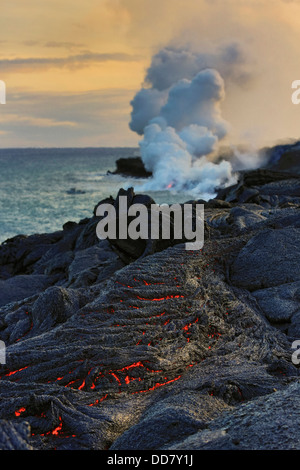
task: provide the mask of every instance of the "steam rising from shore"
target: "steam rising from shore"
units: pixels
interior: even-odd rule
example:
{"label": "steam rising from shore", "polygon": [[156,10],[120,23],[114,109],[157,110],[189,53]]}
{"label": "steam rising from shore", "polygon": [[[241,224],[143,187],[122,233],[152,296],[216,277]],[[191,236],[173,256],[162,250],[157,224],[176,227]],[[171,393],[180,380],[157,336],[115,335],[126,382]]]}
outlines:
{"label": "steam rising from shore", "polygon": [[164,49],[154,56],[145,78],[145,86],[139,91],[131,102],[132,110],[130,128],[134,131],[143,136],[140,145],[141,156],[146,169],[154,175],[142,188],[142,190],[159,190],[170,189],[189,192],[200,198],[206,199],[215,196],[215,188],[235,183],[236,176],[230,160],[214,161],[221,143],[228,134],[231,126],[222,118],[221,104],[225,97],[225,79],[242,85],[248,79],[248,75],[243,71],[244,57],[240,48],[234,43],[212,54],[197,54],[184,50]]}

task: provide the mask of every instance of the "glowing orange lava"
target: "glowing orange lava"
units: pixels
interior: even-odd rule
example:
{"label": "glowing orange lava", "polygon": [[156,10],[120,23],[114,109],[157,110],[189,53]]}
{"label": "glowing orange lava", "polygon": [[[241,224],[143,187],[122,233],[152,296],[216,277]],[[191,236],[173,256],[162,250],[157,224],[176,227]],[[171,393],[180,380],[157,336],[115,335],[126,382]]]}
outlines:
{"label": "glowing orange lava", "polygon": [[15,411],[15,416],[20,416],[21,414],[22,413],[27,410],[26,409],[25,407],[21,407],[21,408]]}

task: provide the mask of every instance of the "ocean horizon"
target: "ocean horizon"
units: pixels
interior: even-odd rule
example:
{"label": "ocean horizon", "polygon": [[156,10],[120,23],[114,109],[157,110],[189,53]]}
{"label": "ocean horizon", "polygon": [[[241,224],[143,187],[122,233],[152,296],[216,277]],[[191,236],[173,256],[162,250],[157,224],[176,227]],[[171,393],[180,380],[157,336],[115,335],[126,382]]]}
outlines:
{"label": "ocean horizon", "polygon": [[[120,188],[134,187],[135,192],[139,193],[139,187],[144,183],[146,179],[124,177],[117,174],[109,174],[116,170],[116,161],[120,158],[128,158],[136,155],[139,148],[131,147],[52,147],[32,148],[0,148],[0,209],[1,213],[0,234],[0,243],[17,235],[31,235],[37,233],[47,233],[62,229],[63,224],[69,221],[78,222],[84,218],[92,216],[95,205],[103,199],[110,196],[116,196]],[[169,191],[147,191],[158,204],[167,203],[183,202],[189,198],[188,194]]]}

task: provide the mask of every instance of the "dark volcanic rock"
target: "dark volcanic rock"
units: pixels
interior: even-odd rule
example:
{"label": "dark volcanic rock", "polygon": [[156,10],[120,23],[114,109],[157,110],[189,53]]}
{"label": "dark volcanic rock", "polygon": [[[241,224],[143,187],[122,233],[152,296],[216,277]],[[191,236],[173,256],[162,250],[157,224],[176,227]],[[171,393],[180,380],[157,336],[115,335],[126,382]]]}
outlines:
{"label": "dark volcanic rock", "polygon": [[[290,344],[286,336],[268,324],[249,297],[242,292],[237,292],[224,281],[223,262],[224,251],[230,249],[232,241],[221,242],[210,241],[202,252],[189,252],[181,245],[136,261],[120,270],[98,289],[94,286],[84,292],[83,308],[77,304],[79,297],[73,300],[67,288],[62,299],[58,290],[50,301],[48,321],[46,308],[49,291],[23,306],[6,308],[0,312],[4,320],[2,330],[3,338],[11,341],[7,349],[7,363],[1,372],[0,389],[0,418],[29,423],[33,435],[28,443],[35,448],[78,448],[103,449],[113,444],[114,449],[126,447],[126,438],[129,448],[156,448],[176,442],[204,428],[225,410],[259,396],[271,394],[274,388],[280,390],[298,374],[290,359]],[[19,318],[19,337],[8,335]],[[44,323],[49,325],[49,330],[40,332],[38,327]],[[23,323],[28,316],[28,324]]]}
{"label": "dark volcanic rock", "polygon": [[51,234],[26,236],[20,235],[7,240],[0,245],[0,278],[5,279],[10,276],[14,276],[18,274],[32,274],[32,268],[39,259],[49,250],[50,250],[53,244],[58,244],[63,236],[63,232],[57,232]]}
{"label": "dark volcanic rock", "polygon": [[282,153],[282,154],[276,163],[272,165],[273,170],[282,171],[292,172],[295,174],[300,174],[300,147],[299,143],[297,147],[288,149],[287,151]]}
{"label": "dark volcanic rock", "polygon": [[284,284],[300,280],[300,272],[299,268],[300,262],[300,229],[291,227],[275,230],[263,230],[248,241],[244,248],[240,252],[232,266],[231,282],[236,285],[247,289],[251,291],[255,290]]}
{"label": "dark volcanic rock", "polygon": [[0,306],[5,305],[11,302],[33,296],[33,295],[41,292],[51,285],[52,280],[49,276],[45,275],[34,274],[32,275],[18,275],[3,281],[4,280],[0,280]]}
{"label": "dark volcanic rock", "polygon": [[281,323],[290,322],[293,316],[299,311],[300,291],[300,281],[288,283],[273,287],[255,291],[253,294],[269,321],[275,323]]}
{"label": "dark volcanic rock", "polygon": [[259,398],[241,406],[232,412],[227,412],[221,417],[212,422],[206,430],[198,432],[175,446],[166,448],[169,450],[186,450],[186,449],[209,450],[299,450],[299,437],[296,430],[300,424],[299,406],[300,404],[300,384],[296,383],[289,386],[286,390],[276,391],[268,397]]}
{"label": "dark volcanic rock", "polygon": [[[133,187],[126,190],[120,189],[115,200],[112,198],[103,200],[96,206],[95,213],[97,213],[97,209],[103,204],[111,204],[114,208],[116,212],[116,219],[117,237],[112,238],[110,237],[107,238],[110,243],[116,250],[120,256],[125,262],[129,262],[141,257],[160,251],[164,250],[171,246],[193,240],[187,240],[184,235],[180,238],[176,238],[174,235],[174,217],[171,212],[170,216],[165,217],[165,222],[168,222],[170,229],[170,235],[169,239],[163,239],[161,231],[162,222],[157,228],[160,237],[156,239],[151,239],[151,205],[156,203],[150,196],[141,194],[135,195]],[[148,212],[148,217],[147,221],[148,227],[148,239],[143,238],[133,239],[128,234],[127,238],[118,236],[119,234],[119,225],[125,223],[123,219],[121,218],[119,209],[120,203],[120,197],[126,197],[127,208],[127,212],[133,204],[141,204],[147,208]],[[126,221],[127,225],[127,229],[134,217],[128,216]],[[197,201],[193,201],[194,207]],[[103,219],[99,216],[99,221]],[[195,225],[195,217],[194,219],[194,225]],[[195,231],[195,226],[193,228]]]}
{"label": "dark volcanic rock", "polygon": [[[98,240],[96,234],[97,218],[95,208],[93,216],[78,223],[68,222],[59,233],[16,237],[0,246],[0,338],[6,345],[6,363],[0,365],[0,449],[11,449],[160,450],[231,449],[300,449],[297,433],[299,426],[299,365],[292,360],[293,342],[300,338],[300,287],[299,266],[300,256],[299,179],[273,171],[243,172],[238,184],[221,192],[218,198],[207,203],[205,209],[205,242],[202,250],[186,251],[183,240],[171,240],[164,244],[141,240]],[[118,193],[126,195],[129,205],[139,201],[149,207],[154,201],[147,195],[136,195],[132,189]],[[99,203],[109,202],[118,207],[118,199],[109,198]]]}
{"label": "dark volcanic rock", "polygon": [[116,167],[117,167],[114,173],[115,174],[120,174],[126,176],[130,176],[134,177],[145,178],[149,177],[153,174],[152,173],[146,170],[142,161],[141,157],[131,157],[127,158],[121,158],[116,161]]}
{"label": "dark volcanic rock", "polygon": [[254,203],[263,205],[274,206],[290,202],[300,204],[300,175],[294,173],[282,172],[269,169],[259,169],[246,172],[241,172],[239,182],[236,184],[218,191],[217,198],[232,203]]}
{"label": "dark volcanic rock", "polygon": [[58,286],[54,286],[49,288],[37,298],[32,307],[32,317],[33,327],[40,333],[44,331],[47,331],[59,324],[63,323],[84,305],[84,297],[81,293],[71,289],[66,289]]}
{"label": "dark volcanic rock", "polygon": [[243,177],[243,181],[244,185],[248,187],[253,186],[262,186],[266,184],[278,181],[283,181],[293,179],[299,180],[300,177],[292,173],[287,173],[273,170],[269,169],[259,169],[250,171],[244,173]]}
{"label": "dark volcanic rock", "polygon": [[206,396],[196,391],[188,392],[184,393],[173,394],[169,397],[163,398],[158,403],[151,406],[143,415],[138,424],[132,426],[129,430],[125,432],[115,441],[109,450],[153,450],[161,448],[173,441],[177,442],[182,440],[186,437],[206,427],[207,423],[218,416],[225,411],[233,408],[222,401],[210,396]]}
{"label": "dark volcanic rock", "polygon": [[31,436],[30,427],[27,423],[23,422],[21,423],[11,422],[4,420],[0,420],[0,450],[33,450],[33,448],[28,442]]}
{"label": "dark volcanic rock", "polygon": [[108,242],[103,240],[95,245],[82,250],[78,250],[68,268],[68,286],[72,286],[74,288],[92,285],[95,281],[99,282],[108,278],[116,271],[124,266],[124,264],[113,250]]}

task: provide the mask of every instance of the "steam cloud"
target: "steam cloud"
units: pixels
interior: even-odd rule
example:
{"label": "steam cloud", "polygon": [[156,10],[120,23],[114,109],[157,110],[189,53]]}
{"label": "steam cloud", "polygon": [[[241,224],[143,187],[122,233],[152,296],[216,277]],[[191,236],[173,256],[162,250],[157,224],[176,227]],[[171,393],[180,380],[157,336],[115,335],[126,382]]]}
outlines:
{"label": "steam cloud", "polygon": [[214,53],[208,54],[198,54],[185,50],[166,48],[154,56],[145,78],[145,84],[131,102],[132,108],[130,128],[144,137],[140,143],[141,156],[146,169],[153,173],[153,177],[143,186],[142,190],[162,190],[172,188],[173,190],[189,192],[200,198],[207,199],[214,196],[217,187],[235,183],[236,178],[230,161],[213,162],[211,157],[218,150],[219,144],[226,136],[230,128],[228,123],[221,116],[221,104],[225,97],[225,80],[242,86],[249,78],[249,74],[244,71],[245,58],[240,47],[236,44],[231,44]]}

